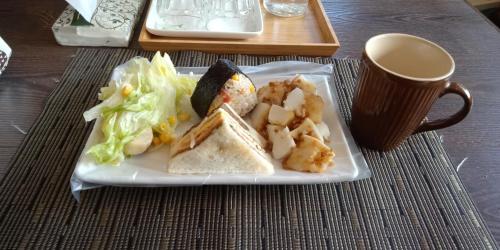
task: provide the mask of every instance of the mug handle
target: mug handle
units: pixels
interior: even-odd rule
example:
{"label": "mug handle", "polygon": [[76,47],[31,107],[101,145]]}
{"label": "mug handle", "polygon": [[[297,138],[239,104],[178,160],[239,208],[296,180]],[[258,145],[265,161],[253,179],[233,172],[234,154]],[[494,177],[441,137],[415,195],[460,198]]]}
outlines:
{"label": "mug handle", "polygon": [[468,90],[463,87],[459,84],[452,81],[443,91],[439,96],[439,98],[447,94],[456,94],[462,97],[464,104],[461,110],[449,117],[444,119],[440,119],[433,121],[425,121],[421,123],[419,127],[415,130],[414,134],[427,131],[439,129],[451,126],[459,122],[465,118],[470,111],[472,107],[473,103],[473,99]]}

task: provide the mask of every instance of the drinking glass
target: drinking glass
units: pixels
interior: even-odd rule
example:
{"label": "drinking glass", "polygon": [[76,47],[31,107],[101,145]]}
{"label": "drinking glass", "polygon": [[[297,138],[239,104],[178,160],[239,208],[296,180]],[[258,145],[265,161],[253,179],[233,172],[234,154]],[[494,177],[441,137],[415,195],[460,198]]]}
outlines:
{"label": "drinking glass", "polygon": [[205,27],[207,19],[207,11],[210,9],[206,7],[210,1],[206,0],[157,0],[157,4],[156,6],[158,15],[162,21],[162,25],[168,28],[183,30],[189,29],[194,30],[202,29]]}
{"label": "drinking glass", "polygon": [[264,6],[267,11],[274,15],[284,17],[291,17],[300,16],[304,15],[304,14],[307,9],[308,4],[308,0],[263,0]]}
{"label": "drinking glass", "polygon": [[[248,15],[252,8],[251,0],[157,0],[157,12],[161,20],[162,28],[184,30],[207,30],[223,31],[229,29],[233,29],[240,22],[244,22],[244,17]],[[234,25],[228,25],[232,23]]]}
{"label": "drinking glass", "polygon": [[251,8],[250,0],[211,0],[211,9],[213,10],[212,15],[213,18],[221,18],[225,17],[234,18],[239,18],[244,16],[248,14]]}
{"label": "drinking glass", "polygon": [[231,32],[229,31],[238,32],[244,30],[246,26],[251,25],[246,18],[249,14],[251,10],[251,5],[250,1],[254,0],[213,0],[211,8],[212,11],[208,22],[206,27],[208,31],[219,32]]}

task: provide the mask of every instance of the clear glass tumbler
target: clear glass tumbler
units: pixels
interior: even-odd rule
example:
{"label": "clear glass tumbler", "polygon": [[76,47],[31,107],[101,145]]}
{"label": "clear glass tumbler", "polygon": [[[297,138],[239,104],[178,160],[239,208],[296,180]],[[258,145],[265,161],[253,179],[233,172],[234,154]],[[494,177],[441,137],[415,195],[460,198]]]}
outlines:
{"label": "clear glass tumbler", "polygon": [[209,0],[210,4],[209,3],[209,8],[211,8],[212,18],[222,18],[226,17],[233,18],[239,18],[243,17],[248,14],[251,8],[250,0]]}
{"label": "clear glass tumbler", "polygon": [[157,0],[156,6],[158,15],[162,21],[163,28],[182,30],[207,30],[224,31],[231,30],[234,25],[238,26],[236,22],[244,22],[244,19],[252,9],[251,0]]}
{"label": "clear glass tumbler", "polygon": [[159,16],[163,22],[163,26],[170,28],[181,30],[196,30],[205,28],[206,21],[208,8],[207,7],[207,0],[157,0],[157,12]]}
{"label": "clear glass tumbler", "polygon": [[263,0],[264,6],[267,11],[274,15],[284,17],[291,17],[300,16],[304,15],[305,11],[307,10],[308,0]]}

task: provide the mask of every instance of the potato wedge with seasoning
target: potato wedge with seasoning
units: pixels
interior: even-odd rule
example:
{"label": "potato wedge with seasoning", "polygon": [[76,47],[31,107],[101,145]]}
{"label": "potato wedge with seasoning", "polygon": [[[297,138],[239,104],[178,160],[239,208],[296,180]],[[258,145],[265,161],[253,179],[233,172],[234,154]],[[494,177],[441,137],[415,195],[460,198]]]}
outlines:
{"label": "potato wedge with seasoning", "polygon": [[283,102],[285,110],[286,109],[294,112],[296,116],[303,117],[305,116],[305,108],[304,110],[305,98],[304,93],[300,88],[296,88],[287,94],[286,98]]}
{"label": "potato wedge with seasoning", "polygon": [[330,136],[330,131],[326,123],[322,122],[318,124],[315,124],[323,138],[326,142],[329,138]]}
{"label": "potato wedge with seasoning", "polygon": [[274,82],[269,82],[269,84],[260,88],[257,92],[257,97],[259,102],[262,102],[270,104],[281,105],[286,95],[290,90],[291,92],[291,86],[279,81],[272,81]]}
{"label": "potato wedge with seasoning", "polygon": [[293,138],[298,140],[303,135],[308,135],[313,137],[319,140],[323,143],[324,142],[323,137],[321,133],[312,120],[308,118],[306,118],[302,123],[301,125],[300,125],[292,131],[291,130],[291,134]]}
{"label": "potato wedge with seasoning", "polygon": [[284,160],[283,165],[284,168],[289,169],[300,171],[320,173],[326,170],[327,167],[333,159],[334,155],[333,151],[319,140],[311,136],[303,135],[295,148],[293,148],[291,153],[289,157]]}
{"label": "potato wedge with seasoning", "polygon": [[273,104],[270,109],[268,119],[269,123],[282,126],[287,126],[289,122],[293,120],[295,116],[293,111],[286,110],[286,109],[280,106],[276,105]]}
{"label": "potato wedge with seasoning", "polygon": [[[291,79],[279,81],[272,81],[258,90],[258,99],[260,103],[254,111],[251,118],[253,126],[258,129],[272,144],[268,146],[267,150],[271,151],[273,158],[281,161],[283,167],[287,169],[298,171],[319,173],[324,171],[331,163],[334,156],[333,150],[325,144],[325,140],[328,140],[330,136],[330,131],[327,125],[322,121],[325,104],[320,95],[316,94],[317,89],[315,84],[308,81],[301,75],[297,75]],[[268,116],[264,119],[266,111],[268,112]]]}
{"label": "potato wedge with seasoning", "polygon": [[321,123],[322,121],[324,105],[324,102],[320,96],[314,94],[306,93],[305,98],[305,102],[306,116],[310,118],[314,123]]}
{"label": "potato wedge with seasoning", "polygon": [[289,155],[295,147],[296,145],[290,133],[289,129],[286,127],[276,132],[278,133],[273,136],[273,140],[272,153],[273,158],[280,160]]}
{"label": "potato wedge with seasoning", "polygon": [[259,103],[254,109],[250,115],[251,126],[252,125],[260,134],[263,129],[265,129],[266,125],[268,122],[269,110],[270,112],[271,105],[267,103]]}
{"label": "potato wedge with seasoning", "polygon": [[308,81],[301,75],[298,75],[292,79],[290,84],[295,87],[297,87],[301,89],[305,92],[310,92],[308,93],[315,94],[316,92],[316,86],[312,83]]}

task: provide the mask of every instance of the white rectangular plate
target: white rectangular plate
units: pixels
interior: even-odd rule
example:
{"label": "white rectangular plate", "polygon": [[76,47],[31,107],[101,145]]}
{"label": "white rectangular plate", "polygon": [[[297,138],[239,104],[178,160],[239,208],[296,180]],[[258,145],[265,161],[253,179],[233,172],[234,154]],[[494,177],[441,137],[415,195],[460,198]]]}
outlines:
{"label": "white rectangular plate", "polygon": [[146,22],[146,27],[147,31],[155,35],[161,36],[180,37],[214,38],[246,39],[260,35],[263,31],[263,19],[260,7],[259,0],[250,0],[249,2],[253,5],[248,14],[242,18],[215,18],[209,21],[206,28],[197,30],[185,29],[177,29],[163,25],[156,8],[157,0],[152,0],[149,9]]}
{"label": "white rectangular plate", "polygon": [[[334,164],[322,173],[305,173],[283,169],[280,162],[274,161],[275,174],[269,176],[255,175],[174,175],[167,173],[169,157],[169,146],[164,146],[160,149],[127,159],[119,167],[98,165],[85,154],[89,147],[100,140],[98,122],[94,127],[75,169],[75,176],[82,181],[95,184],[137,186],[201,185],[210,184],[312,184],[347,181],[369,176],[369,171],[362,155],[354,144],[351,136],[338,112],[337,102],[333,98],[328,82],[331,77],[323,75],[307,75],[306,78],[316,84],[318,93],[325,102],[324,120],[331,132],[328,144],[335,153]],[[250,72],[250,77],[258,88],[266,84],[271,80],[292,78],[293,75],[280,76],[267,74],[266,73],[254,75]],[[243,67],[248,69],[252,72],[252,67]]]}

